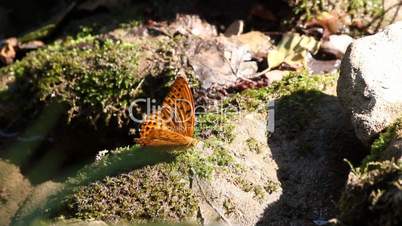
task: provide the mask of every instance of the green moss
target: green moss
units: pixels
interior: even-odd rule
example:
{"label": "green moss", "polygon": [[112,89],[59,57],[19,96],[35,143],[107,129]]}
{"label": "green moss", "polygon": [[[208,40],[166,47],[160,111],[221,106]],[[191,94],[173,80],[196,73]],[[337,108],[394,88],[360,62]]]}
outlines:
{"label": "green moss", "polygon": [[263,186],[259,185],[256,185],[253,189],[254,194],[254,198],[255,198],[260,201],[261,201],[265,198],[267,194]]}
{"label": "green moss", "polygon": [[365,13],[363,14],[368,14],[374,17],[375,16],[379,16],[383,14],[384,13],[383,2],[380,0],[350,0],[349,3],[348,8],[348,12],[353,15],[360,14]]}
{"label": "green moss", "polygon": [[240,176],[239,176],[234,179],[234,183],[242,190],[245,192],[249,192],[253,191],[255,199],[262,200],[267,196],[265,195],[275,192],[279,189],[279,184],[271,180],[267,180],[265,184],[263,185],[257,185],[247,180]]}
{"label": "green moss", "polygon": [[32,96],[35,101],[48,101],[56,99],[69,103],[69,119],[81,115],[93,120],[102,117],[108,121],[112,117],[117,119],[120,125],[128,118],[127,109],[130,103],[138,94],[135,90],[139,83],[138,63],[140,50],[138,44],[98,38],[89,35],[75,39],[69,38],[64,41],[59,41],[42,49],[29,53],[26,57],[3,70],[4,73],[15,75],[17,79],[16,87],[28,96]]}
{"label": "green moss", "polygon": [[267,193],[270,194],[274,192],[278,191],[279,187],[280,189],[280,184],[278,184],[278,183],[274,181],[269,179],[269,180],[266,181],[264,185],[264,188]]}
{"label": "green moss", "polygon": [[297,15],[299,20],[308,20],[317,17],[320,13],[325,12],[331,12],[334,10],[341,14],[342,13],[347,13],[351,15],[362,15],[366,14],[372,17],[379,16],[384,12],[383,5],[381,0],[352,0],[348,1],[344,0],[340,1],[328,0],[288,0],[293,9],[294,13]]}
{"label": "green moss", "polygon": [[35,40],[39,40],[44,38],[46,37],[54,31],[56,27],[56,24],[49,24],[42,27],[28,33],[19,38],[19,41],[22,42],[27,42]]}
{"label": "green moss", "polygon": [[234,179],[234,183],[242,190],[246,192],[251,192],[249,191],[253,190],[253,186],[254,187],[253,183],[247,180],[240,176]]}
{"label": "green moss", "polygon": [[147,166],[142,169],[133,171],[129,173],[120,175],[116,177],[107,177],[102,180],[80,188],[80,190],[73,195],[69,206],[76,217],[83,219],[90,219],[92,218],[110,221],[121,219],[132,221],[154,220],[173,221],[180,221],[194,217],[198,205],[197,201],[188,185],[182,175],[173,170],[169,164],[159,164],[151,167]]}
{"label": "green moss", "polygon": [[[324,95],[323,91],[335,87],[337,76],[336,74],[310,75],[306,72],[291,72],[280,81],[274,83],[269,87],[252,90],[248,90],[230,97],[224,101],[224,106],[237,108],[242,111],[248,111],[267,112],[267,105],[270,100],[275,99],[275,106],[276,114],[281,116],[277,122],[277,128],[286,130],[290,134],[301,131],[314,119],[319,109],[315,107]],[[252,147],[254,142],[248,142]]]}
{"label": "green moss", "polygon": [[402,118],[399,118],[399,119],[385,130],[384,132],[380,133],[379,137],[372,143],[371,148],[371,152],[363,161],[362,165],[364,166],[368,164],[370,162],[377,160],[381,154],[388,146],[391,141],[396,137],[397,131],[398,131],[402,130]]}
{"label": "green moss", "polygon": [[225,215],[230,215],[236,212],[236,208],[235,204],[231,198],[226,198],[228,199],[225,199],[223,203],[223,207],[225,211]]}
{"label": "green moss", "polygon": [[262,149],[260,142],[259,142],[254,138],[251,137],[246,140],[246,143],[250,151],[254,152],[258,154],[260,154],[262,152],[261,147]]}
{"label": "green moss", "polygon": [[304,91],[304,92],[313,90],[318,91],[323,91],[331,87],[335,86],[339,74],[323,74],[311,75],[306,71],[302,72],[293,72],[286,76],[281,80],[277,82],[272,84],[272,86],[268,87],[268,92],[272,94],[276,97],[281,97],[290,95],[296,92]]}
{"label": "green moss", "polygon": [[191,149],[191,150],[184,153],[178,156],[177,156],[175,165],[177,170],[179,171],[186,172],[190,173],[190,172],[194,173],[201,178],[210,179],[215,171],[213,162],[208,161],[207,157],[201,155],[199,151],[195,149]]}
{"label": "green moss", "polygon": [[235,127],[231,121],[233,118],[230,113],[225,114],[223,113],[218,113],[213,112],[209,113],[205,113],[197,115],[197,123],[195,131],[196,136],[202,138],[206,138],[212,135],[228,143],[232,142],[235,136],[234,131]]}
{"label": "green moss", "polygon": [[340,213],[339,218],[342,222],[348,225],[367,225],[371,226],[378,225],[397,225],[401,224],[402,214],[400,210],[402,203],[400,196],[402,192],[402,161],[387,161],[380,162],[372,162],[363,167],[353,169],[348,182],[339,202]]}
{"label": "green moss", "polygon": [[287,75],[281,80],[273,83],[271,86],[258,89],[249,89],[230,97],[223,102],[223,107],[236,108],[242,110],[264,112],[267,110],[267,104],[269,100],[275,98],[277,99],[283,97],[289,96],[295,93],[314,91],[322,91],[335,86],[338,75],[336,74],[325,74],[311,75],[306,71],[302,72],[292,72]]}
{"label": "green moss", "polygon": [[[153,221],[182,221],[194,217],[198,204],[189,187],[189,179],[193,173],[204,179],[211,179],[213,174],[221,170],[228,170],[236,169],[237,165],[233,157],[224,147],[217,143],[211,141],[206,145],[213,150],[211,154],[206,155],[194,148],[186,150],[176,151],[174,161],[162,163],[158,163],[158,158],[154,161],[155,165],[143,166],[145,163],[141,156],[146,155],[150,158],[154,158],[151,150],[140,150],[137,146],[118,149],[110,152],[103,152],[97,156],[97,162],[89,166],[78,175],[68,180],[68,184],[80,189],[74,189],[66,202],[67,212],[73,217],[84,219],[94,218],[109,221],[113,221],[117,219],[123,219],[136,222],[142,219]],[[126,168],[138,168],[128,173],[118,174],[118,176],[101,176],[105,175],[113,175]],[[134,161],[139,162],[133,166],[127,165]],[[164,149],[159,152],[167,153]],[[104,205],[106,199],[108,204]],[[170,159],[165,157],[165,161]]]}
{"label": "green moss", "polygon": [[219,141],[213,139],[204,141],[206,148],[212,149],[212,153],[209,155],[202,154],[199,150],[195,149],[191,149],[177,156],[175,164],[177,170],[184,172],[191,172],[204,179],[211,179],[214,173],[218,171],[224,171],[229,172],[233,171],[238,171],[240,167],[235,161],[233,156],[229,152]]}
{"label": "green moss", "polygon": [[212,155],[208,157],[208,160],[218,166],[225,167],[229,166],[234,162],[234,158],[229,153],[223,146],[215,146]]}

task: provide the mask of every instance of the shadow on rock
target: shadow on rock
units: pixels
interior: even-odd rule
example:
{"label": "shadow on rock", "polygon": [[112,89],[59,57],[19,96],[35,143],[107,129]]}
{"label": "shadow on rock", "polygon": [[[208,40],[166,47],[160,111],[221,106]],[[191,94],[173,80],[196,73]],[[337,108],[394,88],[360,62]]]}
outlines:
{"label": "shadow on rock", "polygon": [[347,164],[342,160],[345,158],[353,162],[358,161],[362,158],[364,150],[354,134],[349,118],[342,110],[337,98],[318,91],[300,91],[284,97],[278,100],[275,115],[276,119],[275,132],[267,139],[272,155],[278,166],[278,177],[282,185],[282,194],[279,200],[265,209],[264,215],[260,221],[260,225],[315,225],[313,221],[322,221],[335,217],[337,211],[336,204],[346,182],[349,169]]}

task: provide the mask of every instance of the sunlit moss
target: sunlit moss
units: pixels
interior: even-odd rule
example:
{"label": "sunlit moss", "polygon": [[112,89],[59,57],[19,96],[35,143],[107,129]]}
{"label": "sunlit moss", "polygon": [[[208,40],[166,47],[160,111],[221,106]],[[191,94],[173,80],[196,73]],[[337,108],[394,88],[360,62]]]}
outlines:
{"label": "sunlit moss", "polygon": [[159,164],[154,166],[147,166],[142,169],[136,170],[126,174],[122,174],[116,177],[107,177],[100,181],[95,182],[83,187],[73,195],[69,206],[78,218],[85,219],[89,219],[93,218],[111,221],[122,219],[130,221],[145,221],[149,220],[154,221],[160,220],[167,221],[182,221],[194,217],[198,204],[196,199],[188,185],[180,173],[175,172],[168,164]]}
{"label": "sunlit moss", "polygon": [[[164,71],[174,70],[164,60],[169,61],[174,43],[168,40],[151,39],[147,40],[136,39],[129,42],[97,36],[92,36],[89,31],[85,30],[74,38],[69,37],[62,41],[58,41],[36,51],[31,52],[21,60],[7,67],[0,69],[0,74],[12,76],[16,78],[13,95],[21,95],[27,97],[26,103],[36,107],[35,103],[42,102],[49,102],[53,100],[64,101],[69,105],[68,112],[68,119],[80,116],[88,119],[92,122],[102,119],[108,122],[112,119],[118,122],[119,127],[130,122],[128,109],[131,103],[144,93],[142,85],[149,86],[153,81],[141,83],[146,75],[158,75]],[[165,73],[161,83],[168,80],[172,75]],[[159,55],[158,61],[153,61],[151,56],[154,54]],[[139,113],[135,107],[134,114]],[[161,69],[161,65],[167,66]]]}
{"label": "sunlit moss", "polygon": [[398,118],[395,123],[388,127],[387,128],[384,132],[380,133],[379,137],[372,143],[371,148],[371,152],[363,161],[363,166],[368,164],[370,162],[377,160],[381,154],[388,146],[391,141],[396,137],[397,131],[398,131],[402,130],[402,118]]}
{"label": "sunlit moss", "polygon": [[250,151],[254,152],[258,154],[260,154],[262,152],[261,148],[262,148],[260,143],[254,138],[251,137],[246,140],[246,143]]}
{"label": "sunlit moss", "polygon": [[[327,89],[335,86],[338,75],[336,74],[323,74],[311,75],[305,71],[303,72],[292,72],[285,76],[282,80],[278,81],[267,87],[256,89],[249,89],[230,97],[223,102],[223,106],[230,107],[236,107],[242,110],[264,112],[267,110],[267,104],[269,100],[289,96],[295,93],[309,92],[312,91],[324,91]],[[311,97],[306,100],[309,101]]]}
{"label": "sunlit moss", "polygon": [[229,143],[233,141],[234,137],[234,131],[235,127],[232,121],[233,119],[230,114],[216,113],[212,112],[210,113],[204,113],[197,116],[196,136],[201,137],[199,138],[204,138],[208,137],[212,135],[220,139]]}

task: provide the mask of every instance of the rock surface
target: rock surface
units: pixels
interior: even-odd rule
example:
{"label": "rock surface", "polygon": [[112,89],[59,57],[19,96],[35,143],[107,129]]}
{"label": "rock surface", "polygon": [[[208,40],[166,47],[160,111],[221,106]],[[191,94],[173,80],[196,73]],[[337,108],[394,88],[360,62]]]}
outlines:
{"label": "rock surface", "polygon": [[391,124],[396,118],[402,114],[402,65],[400,61],[402,58],[402,21],[389,26],[382,32],[356,40],[350,45],[342,62],[341,67],[341,71],[337,89],[338,96],[343,105],[351,115],[352,122],[357,136],[365,145],[369,145],[375,136],[387,126]]}
{"label": "rock surface", "polygon": [[62,189],[63,185],[62,183],[55,182],[51,181],[47,181],[41,184],[40,184],[33,188],[21,206],[18,210],[13,218],[13,225],[25,225],[25,221],[20,221],[20,219],[25,219],[31,217],[36,217],[35,212],[44,207],[48,200],[50,196],[55,194]]}
{"label": "rock surface", "polygon": [[4,161],[0,159],[0,226],[6,226],[10,224],[11,219],[17,210],[21,203],[29,193],[31,190],[31,185],[29,181],[20,173],[20,169],[16,166],[10,163]]}

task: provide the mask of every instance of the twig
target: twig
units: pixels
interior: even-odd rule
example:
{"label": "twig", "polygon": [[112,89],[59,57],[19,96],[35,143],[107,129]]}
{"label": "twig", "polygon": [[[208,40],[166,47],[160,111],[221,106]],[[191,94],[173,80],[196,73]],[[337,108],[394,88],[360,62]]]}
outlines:
{"label": "twig", "polygon": [[266,73],[272,69],[269,67],[268,67],[262,71],[257,73],[253,75],[253,77],[257,77],[262,75]]}
{"label": "twig", "polygon": [[133,94],[136,95],[139,89],[142,85],[145,79],[143,78],[139,83],[135,89],[134,88]]}

